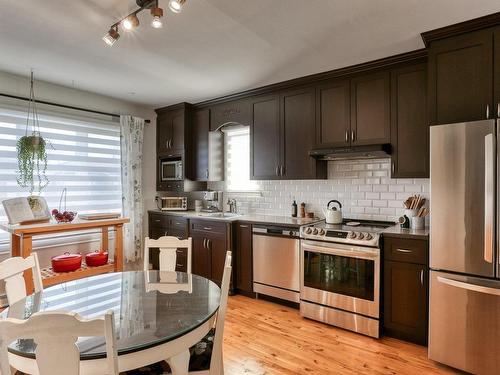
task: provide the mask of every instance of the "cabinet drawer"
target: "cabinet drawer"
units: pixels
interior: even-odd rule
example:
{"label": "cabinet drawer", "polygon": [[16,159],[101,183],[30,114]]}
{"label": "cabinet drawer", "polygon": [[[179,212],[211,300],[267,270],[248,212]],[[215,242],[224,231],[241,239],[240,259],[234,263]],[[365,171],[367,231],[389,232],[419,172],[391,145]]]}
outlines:
{"label": "cabinet drawer", "polygon": [[226,223],[222,222],[213,221],[207,220],[191,220],[190,231],[196,233],[196,232],[207,233],[216,233],[220,234],[225,235],[226,229]]}
{"label": "cabinet drawer", "polygon": [[156,214],[154,213],[150,213],[149,216],[149,227],[162,228],[168,228],[169,224],[169,220],[168,216],[165,215],[160,213]]}
{"label": "cabinet drawer", "polygon": [[428,265],[428,242],[424,240],[389,237],[384,237],[384,256],[386,260],[398,261]]}
{"label": "cabinet drawer", "polygon": [[170,216],[170,227],[172,230],[185,231],[186,229],[187,222],[188,220],[186,218],[182,217],[174,216]]}

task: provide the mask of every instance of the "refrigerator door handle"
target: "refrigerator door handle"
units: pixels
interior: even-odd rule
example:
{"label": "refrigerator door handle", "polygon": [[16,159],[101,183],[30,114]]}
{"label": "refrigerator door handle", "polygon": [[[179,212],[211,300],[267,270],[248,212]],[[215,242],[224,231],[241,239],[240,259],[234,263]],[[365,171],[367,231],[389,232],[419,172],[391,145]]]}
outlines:
{"label": "refrigerator door handle", "polygon": [[440,276],[438,275],[437,280],[442,283],[445,284],[462,289],[464,289],[477,292],[491,295],[500,296],[500,289],[468,283]]}
{"label": "refrigerator door handle", "polygon": [[493,249],[494,243],[493,239],[494,227],[494,193],[494,156],[495,152],[494,147],[494,135],[491,134],[486,135],[484,140],[485,144],[485,161],[484,165],[485,169],[484,173],[485,177],[484,186],[485,191],[484,206],[484,260],[489,263],[493,263]]}

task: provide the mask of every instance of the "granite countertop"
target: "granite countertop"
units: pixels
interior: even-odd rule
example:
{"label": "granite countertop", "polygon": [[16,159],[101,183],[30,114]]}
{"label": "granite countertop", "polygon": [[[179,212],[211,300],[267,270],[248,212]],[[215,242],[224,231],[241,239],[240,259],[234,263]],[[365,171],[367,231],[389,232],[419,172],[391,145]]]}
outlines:
{"label": "granite countertop", "polygon": [[226,221],[226,222],[241,221],[256,223],[280,225],[298,226],[310,224],[323,220],[319,218],[296,218],[285,216],[246,214],[231,216],[226,216],[222,217],[212,216],[208,213],[204,212],[197,212],[192,210],[184,211],[171,211],[149,210],[149,212],[160,214],[181,216],[188,218],[194,218],[211,220]]}
{"label": "granite countertop", "polygon": [[423,229],[409,229],[401,228],[399,224],[387,228],[380,232],[388,237],[396,237],[414,239],[428,239],[429,233],[430,231],[428,227],[426,227]]}

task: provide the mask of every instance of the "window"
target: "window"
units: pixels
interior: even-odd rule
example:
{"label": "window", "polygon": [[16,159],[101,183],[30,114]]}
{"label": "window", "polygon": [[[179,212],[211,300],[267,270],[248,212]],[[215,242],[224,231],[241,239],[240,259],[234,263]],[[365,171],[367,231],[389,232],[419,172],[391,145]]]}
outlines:
{"label": "window", "polygon": [[239,191],[243,192],[248,191],[256,191],[258,187],[257,182],[250,180],[250,131],[248,126],[243,128],[229,128],[224,130],[225,136],[225,172],[226,190],[231,191]]}
{"label": "window", "polygon": [[[107,212],[121,212],[120,124],[105,116],[87,117],[76,111],[56,113],[53,108],[46,106],[49,110],[39,108],[40,129],[43,136],[51,142],[53,149],[47,146],[48,164],[46,173],[50,183],[41,193],[51,209],[59,207],[59,199],[63,188],[67,186],[67,208],[78,213]],[[19,107],[8,104],[0,104],[0,200],[9,198],[29,195],[29,191],[18,186],[16,180],[18,167],[17,162],[16,141],[25,134],[26,116],[26,106]],[[8,250],[9,242],[8,234],[0,230],[0,250]],[[0,221],[6,222],[7,218],[1,204],[0,207]]]}

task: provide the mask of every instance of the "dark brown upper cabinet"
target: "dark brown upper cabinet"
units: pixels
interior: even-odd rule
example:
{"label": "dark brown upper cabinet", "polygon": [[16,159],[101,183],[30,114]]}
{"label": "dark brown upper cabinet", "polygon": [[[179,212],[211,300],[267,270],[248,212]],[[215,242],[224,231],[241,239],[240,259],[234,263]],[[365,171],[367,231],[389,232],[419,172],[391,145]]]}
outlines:
{"label": "dark brown upper cabinet", "polygon": [[246,99],[235,100],[216,105],[211,109],[210,120],[210,130],[214,130],[223,124],[234,123],[250,126],[252,123],[252,102],[250,98],[244,98]]}
{"label": "dark brown upper cabinet", "polygon": [[250,159],[251,164],[250,169],[251,179],[259,180],[280,179],[279,169],[281,158],[280,143],[280,118],[279,114],[280,108],[278,95],[271,95],[269,96],[257,97],[252,104],[253,122],[251,129],[251,139],[250,148],[251,152]]}
{"label": "dark brown upper cabinet", "polygon": [[493,117],[497,111],[493,107],[493,80],[494,66],[493,41],[494,33],[492,29],[487,29],[459,35],[431,42],[430,46],[428,63],[429,83],[428,97],[429,101],[429,118],[431,125],[480,120]]}
{"label": "dark brown upper cabinet", "polygon": [[351,80],[351,124],[350,139],[352,145],[366,145],[388,143],[390,142],[390,75],[388,71],[360,75]]}
{"label": "dark brown upper cabinet", "polygon": [[192,117],[190,133],[190,140],[191,144],[190,151],[190,170],[188,176],[191,180],[198,181],[207,181],[209,176],[209,164],[208,141],[208,136],[210,125],[210,109],[204,109],[196,110],[192,113]]}
{"label": "dark brown upper cabinet", "polygon": [[350,143],[350,80],[343,80],[341,81],[335,81],[319,86],[316,91],[316,133],[317,137],[316,142],[319,147],[331,147],[348,146]]}
{"label": "dark brown upper cabinet", "polygon": [[326,176],[317,174],[317,164],[322,165],[326,162],[318,162],[313,158],[309,156],[309,151],[314,148],[315,142],[315,89],[311,87],[302,89],[288,91],[280,94],[280,117],[282,136],[280,137],[282,144],[280,148],[282,151],[279,174],[282,179],[306,179],[323,178]]}
{"label": "dark brown upper cabinet", "polygon": [[185,149],[185,131],[187,130],[189,121],[189,106],[186,102],[181,104],[156,110],[157,114],[157,151],[158,155],[173,153],[179,153]]}
{"label": "dark brown upper cabinet", "polygon": [[427,119],[427,67],[425,63],[395,69],[391,73],[391,116],[392,178],[424,178],[429,177],[429,127]]}
{"label": "dark brown upper cabinet", "polygon": [[255,98],[253,105],[253,124],[251,134],[251,179],[310,179],[326,177],[326,162],[318,161],[309,156],[309,151],[315,146],[315,91],[313,87],[287,91],[274,95]]}

